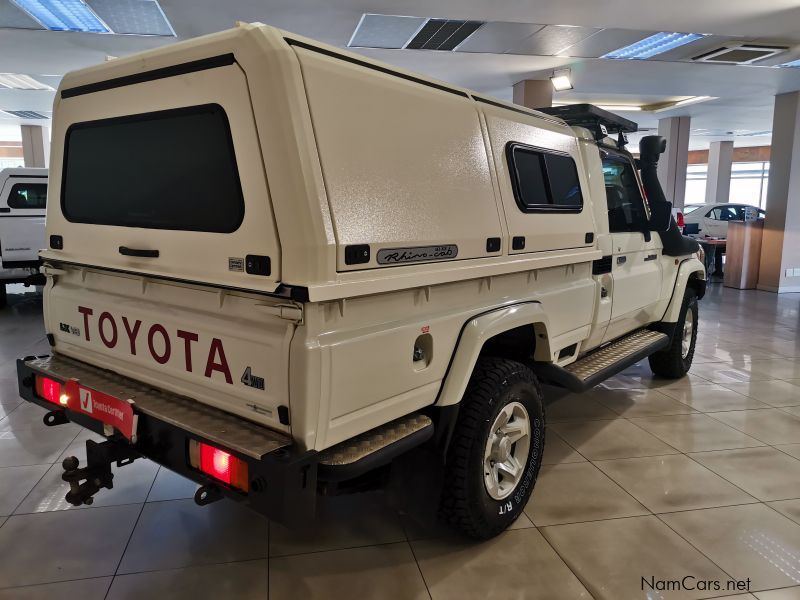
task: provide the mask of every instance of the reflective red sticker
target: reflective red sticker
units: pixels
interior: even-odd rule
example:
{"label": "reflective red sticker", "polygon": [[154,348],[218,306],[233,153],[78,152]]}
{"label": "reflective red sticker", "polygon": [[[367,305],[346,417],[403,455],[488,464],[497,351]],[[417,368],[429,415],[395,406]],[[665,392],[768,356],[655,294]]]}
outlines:
{"label": "reflective red sticker", "polygon": [[81,385],[75,380],[71,380],[66,383],[65,389],[68,397],[67,406],[70,410],[84,414],[113,427],[129,440],[135,442],[138,417],[133,410],[133,403],[129,400],[117,398],[90,388]]}

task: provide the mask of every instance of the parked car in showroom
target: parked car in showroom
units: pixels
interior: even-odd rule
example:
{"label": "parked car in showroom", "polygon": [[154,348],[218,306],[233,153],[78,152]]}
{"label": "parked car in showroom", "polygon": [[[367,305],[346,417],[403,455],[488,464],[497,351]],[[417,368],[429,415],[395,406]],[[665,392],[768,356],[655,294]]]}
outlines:
{"label": "parked car in showroom", "polygon": [[672,380],[686,375],[692,361],[706,276],[696,242],[679,234],[655,172],[667,141],[654,135],[641,140],[639,167],[625,146],[624,133],[637,130],[636,123],[589,105],[530,110],[267,26],[245,23],[235,29],[181,42],[64,75],[54,105],[51,179],[59,199],[48,206],[44,314],[51,356],[28,356],[17,361],[20,394],[46,409],[45,423],[56,427],[72,421],[106,437],[101,444],[88,440],[85,467],[73,456],[63,461],[68,503],[81,506],[112,484],[112,468],[145,457],[201,484],[194,500],[202,505],[228,497],[285,524],[303,524],[313,517],[318,497],[380,488],[424,491],[442,520],[476,538],[494,537],[518,519],[533,491],[545,446],[545,415],[540,380],[581,392],[648,357],[652,372]]}
{"label": "parked car in showroom", "polygon": [[38,255],[40,250],[45,247],[45,214],[48,183],[48,170],[43,168],[7,168],[0,171],[0,308],[6,304],[6,284],[21,283],[28,285],[44,283],[44,279],[39,273],[40,261]]}
{"label": "parked car in showroom", "polygon": [[697,224],[698,228],[697,232],[690,234],[723,239],[727,239],[728,221],[744,221],[746,209],[756,210],[759,218],[764,218],[765,211],[747,204],[725,203],[706,203],[704,204],[692,204],[684,206],[683,213],[684,225]]}

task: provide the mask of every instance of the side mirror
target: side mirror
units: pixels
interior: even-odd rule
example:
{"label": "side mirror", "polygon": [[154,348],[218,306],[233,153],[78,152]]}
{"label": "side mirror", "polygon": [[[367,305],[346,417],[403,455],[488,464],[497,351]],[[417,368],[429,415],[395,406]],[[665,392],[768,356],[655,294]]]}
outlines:
{"label": "side mirror", "polygon": [[668,202],[659,201],[650,203],[650,211],[649,230],[659,232],[667,231],[670,227],[672,216],[672,204]]}

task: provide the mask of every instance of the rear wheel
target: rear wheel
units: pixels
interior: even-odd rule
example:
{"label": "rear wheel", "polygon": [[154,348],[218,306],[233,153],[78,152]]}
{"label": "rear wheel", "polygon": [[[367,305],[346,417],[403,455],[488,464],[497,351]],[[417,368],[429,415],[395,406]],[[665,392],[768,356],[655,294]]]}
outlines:
{"label": "rear wheel", "polygon": [[670,346],[650,356],[649,361],[650,367],[654,374],[664,377],[677,379],[684,376],[690,369],[694,353],[698,329],[698,304],[695,290],[687,288],[684,296],[683,303]]}
{"label": "rear wheel", "polygon": [[522,513],[532,492],[540,468],[544,443],[545,426],[541,389],[533,372],[526,366],[515,361],[497,358],[481,358],[478,362],[461,403],[458,419],[447,457],[447,469],[440,509],[441,519],[476,539],[488,539],[507,529]]}

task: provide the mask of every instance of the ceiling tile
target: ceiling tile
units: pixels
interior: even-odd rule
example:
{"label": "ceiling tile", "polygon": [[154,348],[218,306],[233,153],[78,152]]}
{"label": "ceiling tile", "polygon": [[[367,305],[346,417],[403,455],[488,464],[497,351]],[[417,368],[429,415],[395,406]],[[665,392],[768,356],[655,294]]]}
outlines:
{"label": "ceiling tile", "polygon": [[22,10],[13,4],[8,0],[0,0],[0,28],[33,29],[44,29],[41,25]]}
{"label": "ceiling tile", "polygon": [[348,45],[352,47],[377,48],[387,48],[392,49],[403,48],[408,41],[414,36],[428,19],[420,17],[397,16],[373,14],[364,14]]}
{"label": "ceiling tile", "polygon": [[690,60],[694,57],[723,46],[733,38],[729,37],[712,35],[701,38],[690,43],[668,51],[653,57],[651,60],[665,61],[669,62],[673,61]]}
{"label": "ceiling tile", "polygon": [[88,0],[88,4],[99,18],[103,20],[114,33],[121,34],[171,36],[175,34],[156,0]]}
{"label": "ceiling tile", "polygon": [[542,29],[544,25],[525,23],[501,22],[487,22],[457,48],[458,52],[490,53],[501,54],[506,52],[524,40]]}
{"label": "ceiling tile", "polygon": [[592,35],[559,53],[560,56],[579,57],[592,58],[599,57],[607,53],[644,39],[655,33],[651,31],[642,31],[634,30],[609,28]]}
{"label": "ceiling tile", "polygon": [[566,26],[560,25],[548,25],[512,48],[508,52],[512,54],[525,54],[545,56],[552,56],[563,52],[572,46],[588,38],[602,30],[595,28]]}

